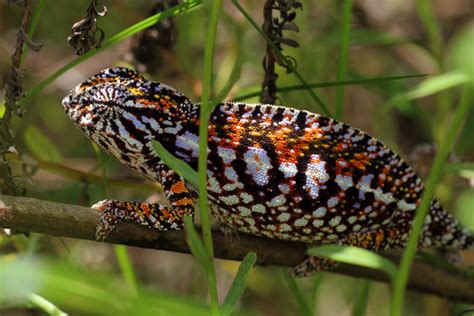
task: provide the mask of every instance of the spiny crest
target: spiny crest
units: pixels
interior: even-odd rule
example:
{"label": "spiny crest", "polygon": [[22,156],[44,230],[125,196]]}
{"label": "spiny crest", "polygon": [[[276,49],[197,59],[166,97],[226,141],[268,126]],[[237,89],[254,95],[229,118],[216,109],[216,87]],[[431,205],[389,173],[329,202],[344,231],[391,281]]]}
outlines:
{"label": "spiny crest", "polygon": [[146,80],[143,77],[134,71],[128,68],[124,67],[112,67],[103,70],[97,74],[91,77],[79,85],[80,89],[84,89],[105,83],[111,84],[112,83],[124,84],[127,81],[131,82],[137,81],[142,82]]}

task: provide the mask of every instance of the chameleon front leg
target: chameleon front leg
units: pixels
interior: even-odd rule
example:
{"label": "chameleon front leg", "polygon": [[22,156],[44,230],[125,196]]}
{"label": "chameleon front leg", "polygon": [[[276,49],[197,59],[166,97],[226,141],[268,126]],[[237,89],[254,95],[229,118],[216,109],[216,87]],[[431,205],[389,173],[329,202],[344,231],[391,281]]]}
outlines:
{"label": "chameleon front leg", "polygon": [[183,228],[184,224],[183,219],[185,215],[190,215],[193,219],[194,213],[193,198],[184,181],[176,172],[170,169],[162,163],[158,163],[156,167],[158,177],[166,196],[172,206],[168,207],[157,203],[147,203],[130,201],[104,200],[93,205],[92,208],[102,212],[97,225],[95,237],[97,241],[103,241],[116,226],[119,222],[124,221],[130,222],[165,231],[170,230],[179,230]]}

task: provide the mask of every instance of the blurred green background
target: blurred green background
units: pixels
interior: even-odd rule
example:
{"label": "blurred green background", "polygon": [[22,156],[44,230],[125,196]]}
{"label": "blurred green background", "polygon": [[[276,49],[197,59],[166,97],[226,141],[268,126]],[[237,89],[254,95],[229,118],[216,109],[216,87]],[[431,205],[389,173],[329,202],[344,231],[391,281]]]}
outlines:
{"label": "blurred green background", "polygon": [[[353,4],[346,79],[371,78],[410,74],[427,74],[428,77],[345,87],[343,121],[372,134],[406,158],[423,177],[433,158],[433,149],[420,144],[437,144],[446,131],[449,117],[459,100],[460,86],[454,78],[466,78],[474,88],[474,8],[470,0],[436,1],[387,1],[365,0]],[[190,255],[133,248],[128,249],[133,267],[123,267],[127,251],[107,244],[33,234],[28,237],[17,235],[10,237],[0,231],[0,315],[30,315],[42,314],[34,307],[36,298],[30,293],[37,293],[71,315],[112,314],[208,314],[206,276]],[[203,7],[173,18],[176,38],[174,45],[153,46],[147,64],[137,61],[132,49],[137,46],[137,37],[127,40],[92,57],[63,75],[45,90],[27,102],[24,117],[14,119],[15,141],[22,163],[28,167],[15,170],[19,184],[27,188],[27,195],[42,199],[80,205],[90,205],[105,198],[157,201],[163,198],[138,176],[95,148],[71,123],[64,113],[60,101],[69,89],[104,68],[117,65],[135,66],[145,72],[147,78],[169,84],[197,101],[200,96],[206,19]],[[297,69],[309,83],[335,82],[338,73],[342,11],[342,1],[302,1],[304,10],[298,10],[295,22],[300,32],[284,34],[299,43],[300,47],[283,46],[283,52],[296,60]],[[262,61],[266,47],[265,42],[229,2],[225,1],[218,32],[215,63],[216,87],[222,87],[238,54],[242,56],[242,73],[227,99],[259,90],[263,77]],[[82,18],[90,1],[47,1],[33,39],[43,45],[41,52],[30,52],[23,67],[27,70],[23,86],[27,91],[76,56],[66,39],[70,34],[72,24]],[[387,315],[389,303],[389,287],[383,284],[356,279],[323,272],[319,276],[297,281],[316,315],[352,315],[360,294],[368,290],[366,315]],[[256,267],[252,272],[247,289],[237,308],[242,315],[300,315],[301,311],[284,277],[286,269]],[[436,195],[448,209],[468,227],[474,230],[474,172],[472,168],[459,168],[443,177]],[[150,1],[107,1],[108,13],[97,21],[107,38],[148,16]],[[20,7],[0,2],[0,76],[6,78],[22,12]],[[406,315],[453,315],[462,308],[442,298],[409,292],[406,302]],[[474,162],[474,111],[471,110],[450,162]],[[305,90],[278,93],[278,104],[319,112],[318,108]],[[218,290],[222,300],[238,267],[237,262],[217,260]],[[120,184],[105,184],[104,180],[80,181],[63,170],[64,165],[80,172],[120,179]],[[261,24],[263,1],[241,1],[246,10]],[[336,98],[335,87],[315,90],[333,111]],[[278,66],[278,86],[297,85],[300,81]],[[473,254],[465,260],[474,263]],[[257,96],[248,102],[259,102]]]}

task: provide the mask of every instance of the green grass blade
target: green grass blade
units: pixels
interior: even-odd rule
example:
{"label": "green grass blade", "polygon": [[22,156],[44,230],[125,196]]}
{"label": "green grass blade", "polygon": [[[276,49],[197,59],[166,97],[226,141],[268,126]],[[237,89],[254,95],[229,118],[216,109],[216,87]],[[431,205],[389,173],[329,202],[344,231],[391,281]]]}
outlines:
{"label": "green grass blade", "polygon": [[326,257],[333,260],[355,265],[357,265],[369,268],[383,271],[388,274],[392,281],[395,277],[397,272],[397,268],[395,264],[382,256],[368,250],[351,246],[333,245],[322,245],[324,246],[315,247],[308,250],[309,255]]}
{"label": "green grass blade", "polygon": [[292,63],[288,59],[276,46],[273,42],[262,30],[257,24],[253,18],[246,12],[237,0],[230,0],[234,5],[242,14],[247,20],[267,42],[271,46],[273,50],[285,64],[294,74],[298,79],[305,87],[309,94],[315,102],[321,109],[324,114],[328,116],[332,116],[328,108],[325,104],[319,97],[308,85],[305,79],[301,75],[295,68]]}
{"label": "green grass blade", "polygon": [[434,76],[426,79],[421,82],[412,90],[408,92],[401,95],[396,96],[390,100],[384,105],[380,109],[381,113],[384,113],[390,109],[394,106],[401,103],[412,100],[429,96],[460,85],[470,82],[470,78],[467,74],[460,72],[449,72]]}
{"label": "green grass blade", "polygon": [[179,175],[196,188],[198,188],[198,180],[197,182],[198,175],[196,171],[190,167],[187,163],[180,159],[174,156],[158,141],[152,140],[152,146],[157,154],[163,161],[167,166],[177,172]]}
{"label": "green grass blade", "polygon": [[128,251],[128,247],[121,245],[114,245],[114,250],[121,272],[130,287],[135,294],[138,294],[139,288],[135,272],[133,266],[133,264],[130,258]]}
{"label": "green grass blade", "polygon": [[151,16],[129,27],[110,38],[104,41],[100,47],[96,49],[92,49],[83,55],[77,57],[56,71],[36,86],[29,90],[29,91],[23,99],[18,102],[22,105],[24,104],[29,100],[40,92],[59,77],[67,71],[102,51],[132,36],[138,32],[150,26],[151,26],[164,19],[175,16],[182,13],[187,12],[201,4],[202,1],[198,0],[189,0],[171,8]]}
{"label": "green grass blade", "polygon": [[222,0],[214,0],[207,3],[209,10],[208,14],[207,35],[205,45],[203,67],[202,92],[200,112],[199,139],[198,174],[198,185],[199,197],[198,201],[200,213],[204,244],[210,264],[207,274],[208,285],[210,297],[212,315],[220,315],[217,291],[216,278],[213,262],[214,253],[210,217],[208,206],[209,204],[207,192],[207,151],[209,114],[214,105],[211,101],[210,103],[213,86],[213,71],[214,53],[219,17],[222,5]]}
{"label": "green grass blade", "polygon": [[240,78],[243,60],[243,54],[239,53],[237,56],[231,72],[226,82],[219,93],[217,95],[214,100],[214,102],[216,105],[224,100],[230,92],[232,88],[239,79]]}
{"label": "green grass blade", "polygon": [[247,282],[251,271],[255,264],[257,260],[257,255],[253,252],[251,252],[246,255],[244,259],[241,263],[239,267],[238,271],[234,279],[226,297],[221,307],[221,311],[222,315],[230,315],[239,300],[243,294],[247,286]]}
{"label": "green grass blade", "polygon": [[451,164],[447,164],[445,170],[447,172],[458,172],[469,171],[474,172],[474,163],[449,163]]}
{"label": "green grass blade", "polygon": [[433,11],[433,2],[430,0],[415,0],[416,7],[416,11],[421,20],[423,25],[427,31],[431,46],[431,49],[435,56],[437,61],[441,64],[442,58],[443,35],[442,34],[441,28],[437,20]]}
{"label": "green grass blade", "polygon": [[207,252],[194,226],[191,218],[187,214],[184,218],[185,229],[186,233],[186,240],[189,247],[192,253],[205,272],[207,272],[213,268],[212,262],[208,256]]}
{"label": "green grass blade", "polygon": [[311,315],[312,315],[316,314],[314,313],[315,309],[318,305],[319,294],[321,286],[323,283],[323,275],[322,273],[318,273],[311,278],[313,278],[312,283],[312,284],[309,295],[309,301],[311,304]]}
{"label": "green grass blade", "polygon": [[473,179],[474,177],[474,163],[449,163],[451,164],[447,164],[444,170],[445,173],[456,173],[460,176],[466,179]]}
{"label": "green grass blade", "polygon": [[[311,88],[320,88],[335,87],[343,85],[351,85],[372,84],[376,84],[390,81],[408,79],[419,78],[425,76],[424,74],[414,74],[412,75],[406,75],[396,76],[382,77],[372,78],[358,79],[338,81],[334,81],[318,83],[310,83],[307,85]],[[280,92],[302,90],[306,89],[306,85],[294,85],[290,86],[282,87],[277,87],[277,91]],[[236,101],[241,101],[255,97],[259,96],[260,90],[243,95],[239,96],[233,99]]]}
{"label": "green grass blade", "polygon": [[33,155],[43,160],[55,162],[59,162],[62,160],[62,156],[55,143],[40,130],[34,126],[30,125],[31,126],[27,126],[24,132],[24,141],[27,147]]}
{"label": "green grass blade", "polygon": [[362,282],[361,289],[358,291],[352,314],[354,316],[365,316],[366,314],[367,305],[369,296],[370,282],[371,281],[365,280],[363,281]]}
{"label": "green grass blade", "polygon": [[415,89],[407,93],[406,97],[411,100],[428,96],[451,88],[468,82],[471,80],[467,74],[460,72],[449,72],[428,78],[420,83]]}
{"label": "green grass blade", "polygon": [[43,297],[39,295],[33,293],[28,296],[29,302],[30,303],[37,307],[47,314],[53,316],[67,316],[68,314],[63,311],[56,306],[51,302]]}
{"label": "green grass blade", "polygon": [[[352,0],[344,0],[343,9],[341,40],[338,67],[337,81],[343,81],[346,76],[346,71],[348,60],[348,52],[350,37],[350,32],[352,12]],[[343,85],[336,87],[336,105],[334,117],[336,119],[341,120],[343,116],[344,104],[344,86]]]}
{"label": "green grass blade", "polygon": [[437,185],[441,178],[445,161],[449,153],[455,142],[456,137],[469,110],[472,100],[472,90],[467,85],[463,91],[462,97],[459,105],[455,111],[452,123],[448,130],[436,155],[430,172],[427,179],[425,188],[422,195],[420,204],[416,212],[412,225],[412,229],[408,243],[403,253],[396,279],[395,279],[391,305],[391,316],[397,316],[402,315],[403,302],[406,286],[416,252],[426,216],[427,216],[432,197]]}
{"label": "green grass blade", "polygon": [[296,282],[295,278],[291,277],[288,273],[288,271],[282,269],[282,272],[285,279],[291,292],[295,298],[300,309],[300,313],[305,316],[309,316],[313,315],[311,309],[307,300],[304,296]]}

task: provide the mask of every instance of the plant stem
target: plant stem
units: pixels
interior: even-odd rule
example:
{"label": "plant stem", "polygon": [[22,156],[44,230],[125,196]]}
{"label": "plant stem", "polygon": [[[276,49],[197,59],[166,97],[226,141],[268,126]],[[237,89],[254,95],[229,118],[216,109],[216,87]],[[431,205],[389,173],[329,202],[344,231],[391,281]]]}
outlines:
{"label": "plant stem", "polygon": [[125,280],[135,296],[139,294],[139,287],[138,283],[134,269],[133,264],[128,251],[128,247],[124,245],[114,245],[114,250],[117,261],[119,263],[120,269]]}
{"label": "plant stem", "polygon": [[448,130],[437,154],[427,180],[425,188],[422,195],[421,201],[412,224],[412,229],[407,246],[403,254],[398,272],[394,282],[391,306],[391,316],[397,316],[402,315],[403,303],[404,295],[406,286],[414,259],[426,216],[428,213],[432,197],[434,192],[443,172],[445,161],[455,141],[457,133],[458,133],[471,105],[472,95],[470,88],[465,86],[460,103],[454,114],[452,123]]}
{"label": "plant stem", "polygon": [[[201,216],[201,222],[203,233],[204,244],[211,262],[213,262],[214,255],[213,244],[208,206],[207,183],[207,154],[209,111],[207,110],[213,106],[210,101],[212,86],[214,49],[220,10],[222,5],[221,0],[215,0],[210,3],[210,11],[204,55],[204,63],[202,87],[202,94],[200,112],[199,139],[198,174],[199,196],[198,204]],[[207,273],[212,315],[219,315],[219,304],[217,294],[217,289],[214,265],[211,265],[210,269],[207,269]]]}
{"label": "plant stem", "polygon": [[[39,0],[38,4],[34,10],[30,26],[28,32],[28,36],[30,40],[32,40],[38,24],[42,14],[43,9],[45,4],[45,0]],[[20,62],[20,67],[23,65],[26,59],[29,49],[28,49],[26,44],[23,44],[27,47],[24,48],[23,56],[22,54]]]}
{"label": "plant stem", "polygon": [[[351,20],[352,6],[352,0],[344,0],[343,11],[342,27],[341,34],[341,43],[339,57],[338,69],[337,80],[341,81],[345,80],[348,56],[348,51],[350,35]],[[344,86],[343,85],[336,87],[336,105],[334,117],[338,120],[341,120],[343,116],[344,106]]]}
{"label": "plant stem", "polygon": [[246,12],[237,0],[230,0],[234,5],[244,16],[248,21],[259,33],[267,42],[274,51],[285,64],[294,74],[298,79],[304,86],[308,92],[315,102],[320,107],[322,112],[327,116],[332,117],[330,112],[325,104],[318,96],[308,85],[306,81],[302,76],[295,68],[291,62],[283,54],[268,36],[262,30],[257,24],[253,18]]}
{"label": "plant stem", "polygon": [[[384,82],[398,80],[414,78],[424,77],[424,74],[415,74],[413,75],[407,75],[397,76],[383,77],[369,78],[348,80],[338,81],[332,81],[317,83],[309,83],[305,86],[306,85],[294,85],[281,87],[277,87],[277,92],[291,91],[302,90],[307,88],[307,86],[311,88],[320,88],[335,87],[343,85],[353,85],[372,84],[370,83],[377,84]],[[258,91],[248,93],[244,95],[237,96],[234,100],[237,101],[241,101],[255,97],[260,95],[261,90],[256,90]]]}
{"label": "plant stem", "polygon": [[309,316],[314,314],[311,311],[310,305],[300,289],[294,278],[290,276],[286,270],[287,269],[281,269],[282,274],[285,279],[290,290],[297,302],[298,306],[299,306],[301,315]]}
{"label": "plant stem", "polygon": [[44,312],[49,315],[58,316],[64,316],[69,315],[63,311],[53,304],[53,303],[41,296],[33,293],[30,293],[28,297],[30,303],[39,308]]}

